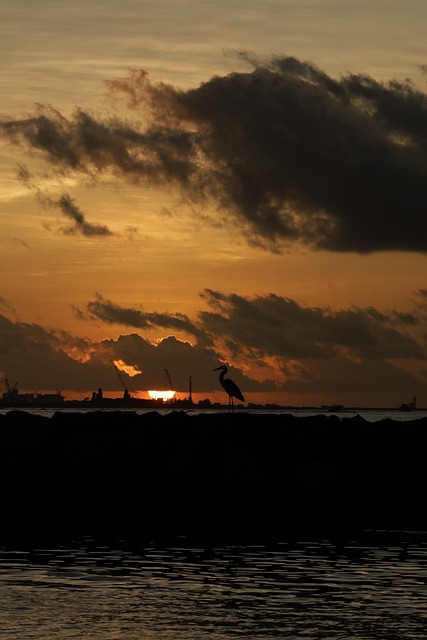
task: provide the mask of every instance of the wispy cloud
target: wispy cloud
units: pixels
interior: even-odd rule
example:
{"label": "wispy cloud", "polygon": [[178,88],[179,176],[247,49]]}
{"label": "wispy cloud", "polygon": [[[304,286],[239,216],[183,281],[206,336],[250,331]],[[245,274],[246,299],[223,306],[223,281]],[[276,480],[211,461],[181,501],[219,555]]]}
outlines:
{"label": "wispy cloud", "polygon": [[0,296],[0,309],[2,309],[4,311],[13,313],[15,316],[15,312],[16,313],[14,309],[10,304],[4,297]]}
{"label": "wispy cloud", "polygon": [[67,227],[63,229],[63,232],[67,234],[74,234],[79,233],[85,236],[109,236],[114,235],[107,226],[88,222],[85,216],[68,194],[65,194],[60,197],[58,201],[54,202],[54,205],[58,207],[66,217],[70,218],[73,222],[72,226]]}
{"label": "wispy cloud", "polygon": [[[116,235],[105,225],[89,222],[85,215],[68,193],[63,193],[60,197],[56,199],[50,196],[46,189],[42,189],[37,183],[35,178],[30,172],[27,166],[18,165],[18,178],[27,188],[36,193],[38,199],[44,207],[55,208],[74,223],[66,227],[60,227],[60,232],[67,235],[73,235],[80,234],[84,236],[111,236]],[[128,234],[131,235],[130,229]]]}
{"label": "wispy cloud", "polygon": [[29,244],[21,238],[14,237],[10,239],[13,243],[21,247],[25,247],[23,248],[30,249],[30,244]]}

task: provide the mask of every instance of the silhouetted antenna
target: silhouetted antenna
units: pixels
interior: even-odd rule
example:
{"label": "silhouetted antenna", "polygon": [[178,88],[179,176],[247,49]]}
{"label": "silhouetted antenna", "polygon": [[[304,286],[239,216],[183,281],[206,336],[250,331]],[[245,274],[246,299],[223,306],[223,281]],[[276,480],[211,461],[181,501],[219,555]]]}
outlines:
{"label": "silhouetted antenna", "polygon": [[11,393],[17,388],[18,382],[17,382],[11,387],[9,382],[7,377],[6,379],[5,377],[5,382],[8,393]]}
{"label": "silhouetted antenna", "polygon": [[119,369],[112,359],[111,361],[112,365],[112,366],[117,376],[123,387],[124,391],[124,399],[128,400],[131,396],[125,381]]}
{"label": "silhouetted antenna", "polygon": [[169,389],[172,390],[174,390],[174,387],[171,378],[169,374],[168,369],[164,368],[166,369],[164,369],[167,381],[169,385]]}

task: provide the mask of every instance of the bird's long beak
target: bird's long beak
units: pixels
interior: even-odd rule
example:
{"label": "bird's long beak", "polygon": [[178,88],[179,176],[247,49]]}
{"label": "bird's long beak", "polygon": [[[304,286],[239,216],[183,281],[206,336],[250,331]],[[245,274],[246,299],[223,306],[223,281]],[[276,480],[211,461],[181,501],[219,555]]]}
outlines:
{"label": "bird's long beak", "polygon": [[215,371],[220,369],[222,367],[218,367],[214,369],[211,371]]}

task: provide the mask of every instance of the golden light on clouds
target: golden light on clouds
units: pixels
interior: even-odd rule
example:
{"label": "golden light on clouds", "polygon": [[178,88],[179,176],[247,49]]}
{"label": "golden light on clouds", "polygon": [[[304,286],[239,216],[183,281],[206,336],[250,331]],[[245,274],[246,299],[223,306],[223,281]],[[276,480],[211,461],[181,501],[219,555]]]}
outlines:
{"label": "golden light on clouds", "polygon": [[112,360],[112,361],[117,368],[121,371],[125,373],[130,377],[133,377],[137,375],[142,373],[141,371],[137,366],[131,365],[126,364],[123,360],[119,359],[120,360]]}
{"label": "golden light on clouds", "polygon": [[[193,377],[195,397],[222,397],[212,369],[226,359],[246,396],[306,402],[323,399],[338,388],[348,401],[396,404],[415,394],[427,407],[426,322],[425,136],[427,103],[424,74],[427,3],[415,0],[402,4],[385,1],[352,3],[282,0],[245,4],[232,0],[204,3],[106,1],[64,6],[41,0],[37,5],[7,1],[2,9],[2,76],[0,80],[0,248],[2,275],[0,298],[14,311],[1,316],[5,375],[27,382],[29,388],[118,388],[109,360],[139,388],[161,389],[161,373],[168,366],[181,393],[187,393],[189,376]],[[42,351],[47,373],[42,385],[37,361]]]}

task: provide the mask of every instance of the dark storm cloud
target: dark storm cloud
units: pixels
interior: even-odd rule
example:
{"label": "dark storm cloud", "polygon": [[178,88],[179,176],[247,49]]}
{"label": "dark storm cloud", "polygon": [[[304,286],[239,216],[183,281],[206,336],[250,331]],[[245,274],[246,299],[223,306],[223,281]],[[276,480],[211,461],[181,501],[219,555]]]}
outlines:
{"label": "dark storm cloud", "polygon": [[129,107],[137,112],[138,121],[115,118],[103,119],[79,109],[69,120],[53,109],[40,106],[37,113],[25,119],[0,123],[2,134],[17,143],[39,151],[61,172],[81,172],[92,177],[105,174],[138,183],[177,187],[183,195],[201,208],[209,202],[216,205],[221,223],[226,219],[253,243],[268,246],[274,250],[293,242],[301,242],[315,248],[337,251],[370,252],[380,250],[426,251],[427,247],[427,95],[408,82],[379,82],[365,75],[350,74],[334,79],[311,63],[284,56],[265,62],[241,53],[253,70],[212,78],[196,88],[184,91],[162,83],[152,84],[145,71],[132,71],[128,79],[108,82],[112,94],[126,97]]}

